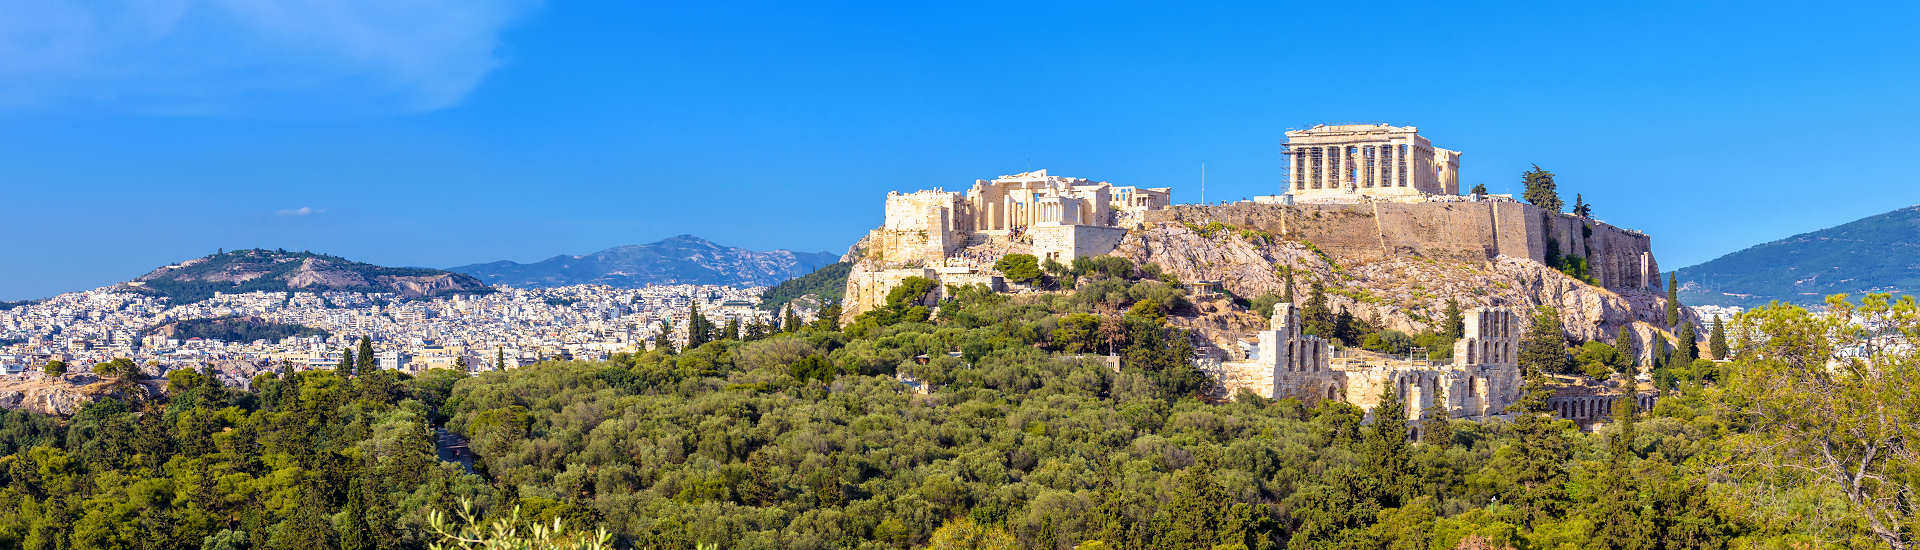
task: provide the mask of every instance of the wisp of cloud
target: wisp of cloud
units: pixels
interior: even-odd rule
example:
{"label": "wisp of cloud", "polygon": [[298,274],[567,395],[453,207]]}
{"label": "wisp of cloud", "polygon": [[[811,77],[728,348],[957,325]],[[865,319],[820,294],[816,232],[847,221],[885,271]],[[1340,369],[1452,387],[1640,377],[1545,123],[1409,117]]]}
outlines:
{"label": "wisp of cloud", "polygon": [[507,26],[536,8],[538,0],[107,0],[84,2],[57,0],[0,0],[0,75],[0,110],[88,109],[157,114],[205,114],[275,118],[420,112],[456,105],[502,62],[501,35]]}

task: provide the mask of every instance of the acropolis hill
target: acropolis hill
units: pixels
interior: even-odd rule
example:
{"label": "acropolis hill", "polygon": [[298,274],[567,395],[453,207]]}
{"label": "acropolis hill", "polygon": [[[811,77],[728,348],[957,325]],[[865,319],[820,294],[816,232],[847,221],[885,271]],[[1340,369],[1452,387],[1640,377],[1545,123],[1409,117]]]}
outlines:
{"label": "acropolis hill", "polygon": [[[1007,292],[1040,292],[1005,280],[992,266],[1006,254],[1021,253],[1064,263],[1083,256],[1115,255],[1154,266],[1188,284],[1203,283],[1244,299],[1284,292],[1284,274],[1293,273],[1297,293],[1319,283],[1327,289],[1330,305],[1386,327],[1411,333],[1431,327],[1450,298],[1467,308],[1495,308],[1525,323],[1533,306],[1548,305],[1560,309],[1569,336],[1577,340],[1611,340],[1624,325],[1643,343],[1662,326],[1663,290],[1649,235],[1573,214],[1550,211],[1505,195],[1461,195],[1457,180],[1462,153],[1434,147],[1411,126],[1338,125],[1288,132],[1286,193],[1228,204],[1171,205],[1172,188],[1127,186],[1036,171],[977,181],[965,193],[936,190],[888,195],[885,223],[856,244],[844,302],[847,319],[883,303],[889,289],[908,277],[926,277],[947,285],[983,284]],[[1226,362],[1239,359],[1242,339],[1275,323],[1239,309],[1197,301],[1197,312],[1170,320],[1194,329]],[[1590,280],[1582,281],[1543,264],[1552,254],[1586,258]]]}

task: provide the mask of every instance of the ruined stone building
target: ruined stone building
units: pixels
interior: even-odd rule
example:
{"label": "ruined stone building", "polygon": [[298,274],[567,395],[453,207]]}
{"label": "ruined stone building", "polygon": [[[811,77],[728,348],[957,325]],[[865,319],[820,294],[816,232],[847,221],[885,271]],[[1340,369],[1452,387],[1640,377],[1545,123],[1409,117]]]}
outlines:
{"label": "ruined stone building", "polygon": [[1519,333],[1514,312],[1504,308],[1475,308],[1464,313],[1465,333],[1454,345],[1452,363],[1438,365],[1422,360],[1394,360],[1379,356],[1337,357],[1329,351],[1327,340],[1300,333],[1299,310],[1290,304],[1276,304],[1269,329],[1259,333],[1243,359],[1225,362],[1212,369],[1230,397],[1242,388],[1267,398],[1296,398],[1309,403],[1324,399],[1341,399],[1371,411],[1389,387],[1404,401],[1408,418],[1418,419],[1429,406],[1440,407],[1453,417],[1475,419],[1501,415],[1519,397],[1521,378],[1517,360]]}
{"label": "ruined stone building", "polygon": [[863,239],[864,254],[850,274],[844,305],[849,318],[882,302],[887,291],[907,277],[927,277],[944,284],[985,284],[998,288],[1001,282],[985,269],[1005,253],[1030,253],[1043,260],[1070,263],[1074,258],[1106,254],[1116,246],[1129,227],[1138,223],[1143,213],[1170,205],[1171,188],[1141,188],[1085,179],[1049,175],[1044,169],[977,181],[965,192],[936,189],[906,193],[890,192],[886,198],[884,223]]}
{"label": "ruined stone building", "polygon": [[1460,152],[1435,147],[1412,126],[1397,127],[1384,124],[1348,124],[1344,125],[1319,125],[1306,130],[1288,131],[1284,154],[1289,156],[1290,177],[1287,188],[1294,200],[1303,202],[1348,201],[1363,197],[1385,198],[1459,194],[1458,176]]}

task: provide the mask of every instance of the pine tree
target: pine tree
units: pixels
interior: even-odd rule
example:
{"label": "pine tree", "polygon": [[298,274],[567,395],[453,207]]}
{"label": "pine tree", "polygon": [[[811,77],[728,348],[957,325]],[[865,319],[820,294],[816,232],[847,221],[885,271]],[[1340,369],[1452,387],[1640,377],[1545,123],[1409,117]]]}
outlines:
{"label": "pine tree", "polygon": [[351,481],[347,496],[347,502],[343,512],[344,523],[338,532],[340,550],[371,550],[375,548],[373,533],[366,520],[367,512],[364,502],[365,498],[358,481]]}
{"label": "pine tree", "polygon": [[801,326],[801,322],[792,305],[788,304],[784,309],[782,332],[794,332],[799,330]]}
{"label": "pine tree", "polygon": [[1723,361],[1729,358],[1730,350],[1726,335],[1724,328],[1724,322],[1719,315],[1715,315],[1714,320],[1714,326],[1710,334],[1709,341],[1709,347],[1714,359]]}
{"label": "pine tree", "polygon": [[1630,324],[1622,324],[1620,327],[1613,343],[1614,346],[1622,356],[1626,357],[1628,362],[1632,364],[1637,364],[1639,356],[1636,351],[1634,344],[1634,336],[1630,328]]}
{"label": "pine tree", "polygon": [[1301,309],[1302,327],[1304,334],[1313,335],[1332,340],[1336,335],[1335,317],[1328,307],[1323,285],[1316,283],[1312,288],[1305,306]]}
{"label": "pine tree", "polygon": [[1369,475],[1371,496],[1384,508],[1397,507],[1415,493],[1414,465],[1407,441],[1407,408],[1398,391],[1397,383],[1390,379],[1384,384],[1379,404],[1373,410],[1374,420],[1363,437],[1361,452],[1361,463]]}
{"label": "pine tree", "polygon": [[1526,201],[1549,211],[1557,213],[1562,211],[1564,204],[1557,194],[1557,186],[1554,180],[1554,174],[1541,168],[1535,163],[1531,169],[1523,174],[1523,197]]}
{"label": "pine tree", "polygon": [[1595,525],[1592,542],[1595,547],[1618,549],[1647,550],[1658,547],[1654,540],[1654,525],[1638,489],[1641,480],[1633,474],[1632,463],[1639,458],[1634,448],[1635,426],[1638,412],[1634,397],[1630,394],[1618,397],[1613,404],[1614,433],[1609,437],[1607,463],[1601,475],[1599,486],[1600,491],[1590,515]]}
{"label": "pine tree", "polygon": [[1281,301],[1290,304],[1294,303],[1294,273],[1292,268],[1289,266],[1285,268],[1284,279],[1284,287]]}
{"label": "pine tree", "polygon": [[1443,404],[1436,400],[1423,410],[1421,425],[1421,440],[1423,444],[1439,446],[1451,446],[1453,439],[1453,432],[1451,424],[1451,416]]}
{"label": "pine tree", "polygon": [[349,348],[342,348],[342,358],[336,366],[336,373],[344,377],[352,375],[355,362],[353,350]]}
{"label": "pine tree", "polygon": [[1590,204],[1585,203],[1581,194],[1576,193],[1576,201],[1572,211],[1574,215],[1585,218],[1591,218],[1591,208]]}
{"label": "pine tree", "polygon": [[741,325],[739,319],[734,319],[729,321],[717,339],[739,339],[741,332]]}
{"label": "pine tree", "polygon": [[1679,330],[1676,335],[1676,344],[1669,365],[1676,368],[1684,368],[1690,365],[1698,357],[1697,335],[1691,322],[1682,322]]}
{"label": "pine tree", "polygon": [[1668,327],[1672,327],[1677,326],[1681,318],[1680,311],[1680,303],[1677,296],[1677,284],[1674,274],[1670,272],[1667,284],[1667,298],[1665,308],[1665,319]]}
{"label": "pine tree", "polygon": [[1489,194],[1486,187],[1483,183],[1481,184],[1476,184],[1471,190],[1471,194],[1474,195],[1483,196]]}
{"label": "pine tree", "polygon": [[[1535,311],[1532,325],[1524,335],[1517,354],[1517,361],[1526,377],[1539,377],[1544,384],[1546,374],[1563,370],[1566,362],[1566,342],[1558,311],[1550,307],[1542,306]],[[1543,387],[1532,387],[1515,406],[1527,411],[1546,411],[1545,395],[1534,393],[1551,390]]]}
{"label": "pine tree", "polygon": [[376,356],[368,337],[364,336],[359,340],[356,356],[355,371],[360,374],[371,374],[379,369]]}
{"label": "pine tree", "polygon": [[1448,298],[1445,311],[1446,323],[1444,328],[1445,334],[1449,340],[1457,340],[1464,336],[1464,315],[1456,299]]}
{"label": "pine tree", "polygon": [[462,372],[468,372],[470,368],[470,364],[466,355],[462,354],[455,359],[455,370]]}

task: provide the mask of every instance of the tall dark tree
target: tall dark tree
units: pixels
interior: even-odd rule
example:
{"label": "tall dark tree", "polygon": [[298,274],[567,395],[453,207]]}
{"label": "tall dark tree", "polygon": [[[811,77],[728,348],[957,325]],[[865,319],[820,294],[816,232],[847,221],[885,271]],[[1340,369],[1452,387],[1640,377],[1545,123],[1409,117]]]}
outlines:
{"label": "tall dark tree", "polygon": [[1596,547],[1618,549],[1649,550],[1658,547],[1653,519],[1646,509],[1645,499],[1639,489],[1643,481],[1633,473],[1633,464],[1638,458],[1635,448],[1635,425],[1638,413],[1634,397],[1630,394],[1617,397],[1612,407],[1614,431],[1607,440],[1607,462],[1599,484],[1599,491],[1589,515],[1595,526],[1592,542]]}
{"label": "tall dark tree", "polygon": [[1337,328],[1335,316],[1328,306],[1324,288],[1320,283],[1314,283],[1306,303],[1301,310],[1301,320],[1303,332],[1331,340],[1336,337]]}
{"label": "tall dark tree", "polygon": [[1281,301],[1285,303],[1294,303],[1295,296],[1294,291],[1294,272],[1290,265],[1284,268],[1284,287]]}
{"label": "tall dark tree", "polygon": [[690,304],[688,323],[686,328],[687,334],[687,340],[686,349],[691,350],[700,346],[711,340],[714,330],[709,321],[700,313],[697,300],[692,300]]}
{"label": "tall dark tree", "polygon": [[1679,330],[1676,334],[1676,339],[1674,351],[1668,365],[1674,368],[1684,368],[1690,365],[1698,356],[1697,334],[1691,322],[1682,322]]}
{"label": "tall dark tree", "polygon": [[364,335],[359,341],[356,353],[355,372],[362,374],[368,374],[379,370],[378,360],[368,337]]}
{"label": "tall dark tree", "polygon": [[1630,328],[1631,324],[1622,324],[1612,344],[1624,358],[1625,356],[1630,364],[1637,364],[1639,356],[1634,344],[1635,337]]}
{"label": "tall dark tree", "polygon": [[1451,340],[1456,340],[1464,336],[1464,315],[1457,300],[1449,297],[1444,314],[1446,323],[1443,328],[1445,335]]}
{"label": "tall dark tree", "polygon": [[781,331],[786,332],[791,332],[798,331],[801,327],[801,322],[792,305],[788,304],[784,309]]}
{"label": "tall dark tree", "polygon": [[1723,361],[1728,359],[1730,353],[1730,349],[1724,327],[1724,321],[1719,315],[1715,315],[1714,320],[1714,326],[1709,337],[1709,348],[1714,359]]}
{"label": "tall dark tree", "polygon": [[1398,507],[1415,493],[1416,478],[1412,456],[1407,440],[1408,424],[1406,406],[1395,382],[1389,379],[1383,386],[1379,404],[1373,409],[1374,419],[1364,435],[1360,452],[1362,466],[1368,474],[1367,482],[1371,484],[1368,497],[1375,499],[1383,509]]}
{"label": "tall dark tree", "polygon": [[1531,169],[1523,174],[1523,198],[1530,203],[1552,212],[1561,212],[1564,204],[1557,193],[1557,186],[1554,180],[1554,174],[1541,168],[1535,163]]}
{"label": "tall dark tree", "polygon": [[1476,195],[1483,196],[1488,194],[1488,191],[1485,185],[1483,184],[1477,184],[1472,188],[1470,192],[1472,195]]}
{"label": "tall dark tree", "polygon": [[[1557,309],[1541,305],[1535,312],[1532,325],[1524,334],[1518,350],[1517,361],[1529,383],[1521,399],[1515,406],[1525,411],[1542,412],[1546,410],[1545,397],[1551,390],[1545,387],[1546,374],[1563,371],[1568,360],[1564,331]],[[1536,376],[1539,380],[1538,384],[1531,382]]]}
{"label": "tall dark tree", "polygon": [[336,373],[342,376],[349,376],[353,374],[353,370],[356,363],[353,350],[349,348],[342,348],[342,356],[336,367]]}
{"label": "tall dark tree", "polygon": [[1576,193],[1576,200],[1572,212],[1574,215],[1585,218],[1591,218],[1591,205],[1584,202],[1583,198],[1580,193]]}
{"label": "tall dark tree", "polygon": [[504,348],[496,347],[496,356],[494,366],[495,370],[505,370],[505,363]]}
{"label": "tall dark tree", "polygon": [[1668,327],[1674,327],[1678,325],[1681,319],[1680,306],[1680,302],[1677,296],[1677,283],[1674,273],[1669,273],[1666,288],[1665,320]]}
{"label": "tall dark tree", "polygon": [[1444,405],[1436,400],[1424,409],[1422,414],[1420,439],[1423,444],[1439,446],[1447,446],[1452,444],[1453,438],[1453,433],[1450,414]]}

